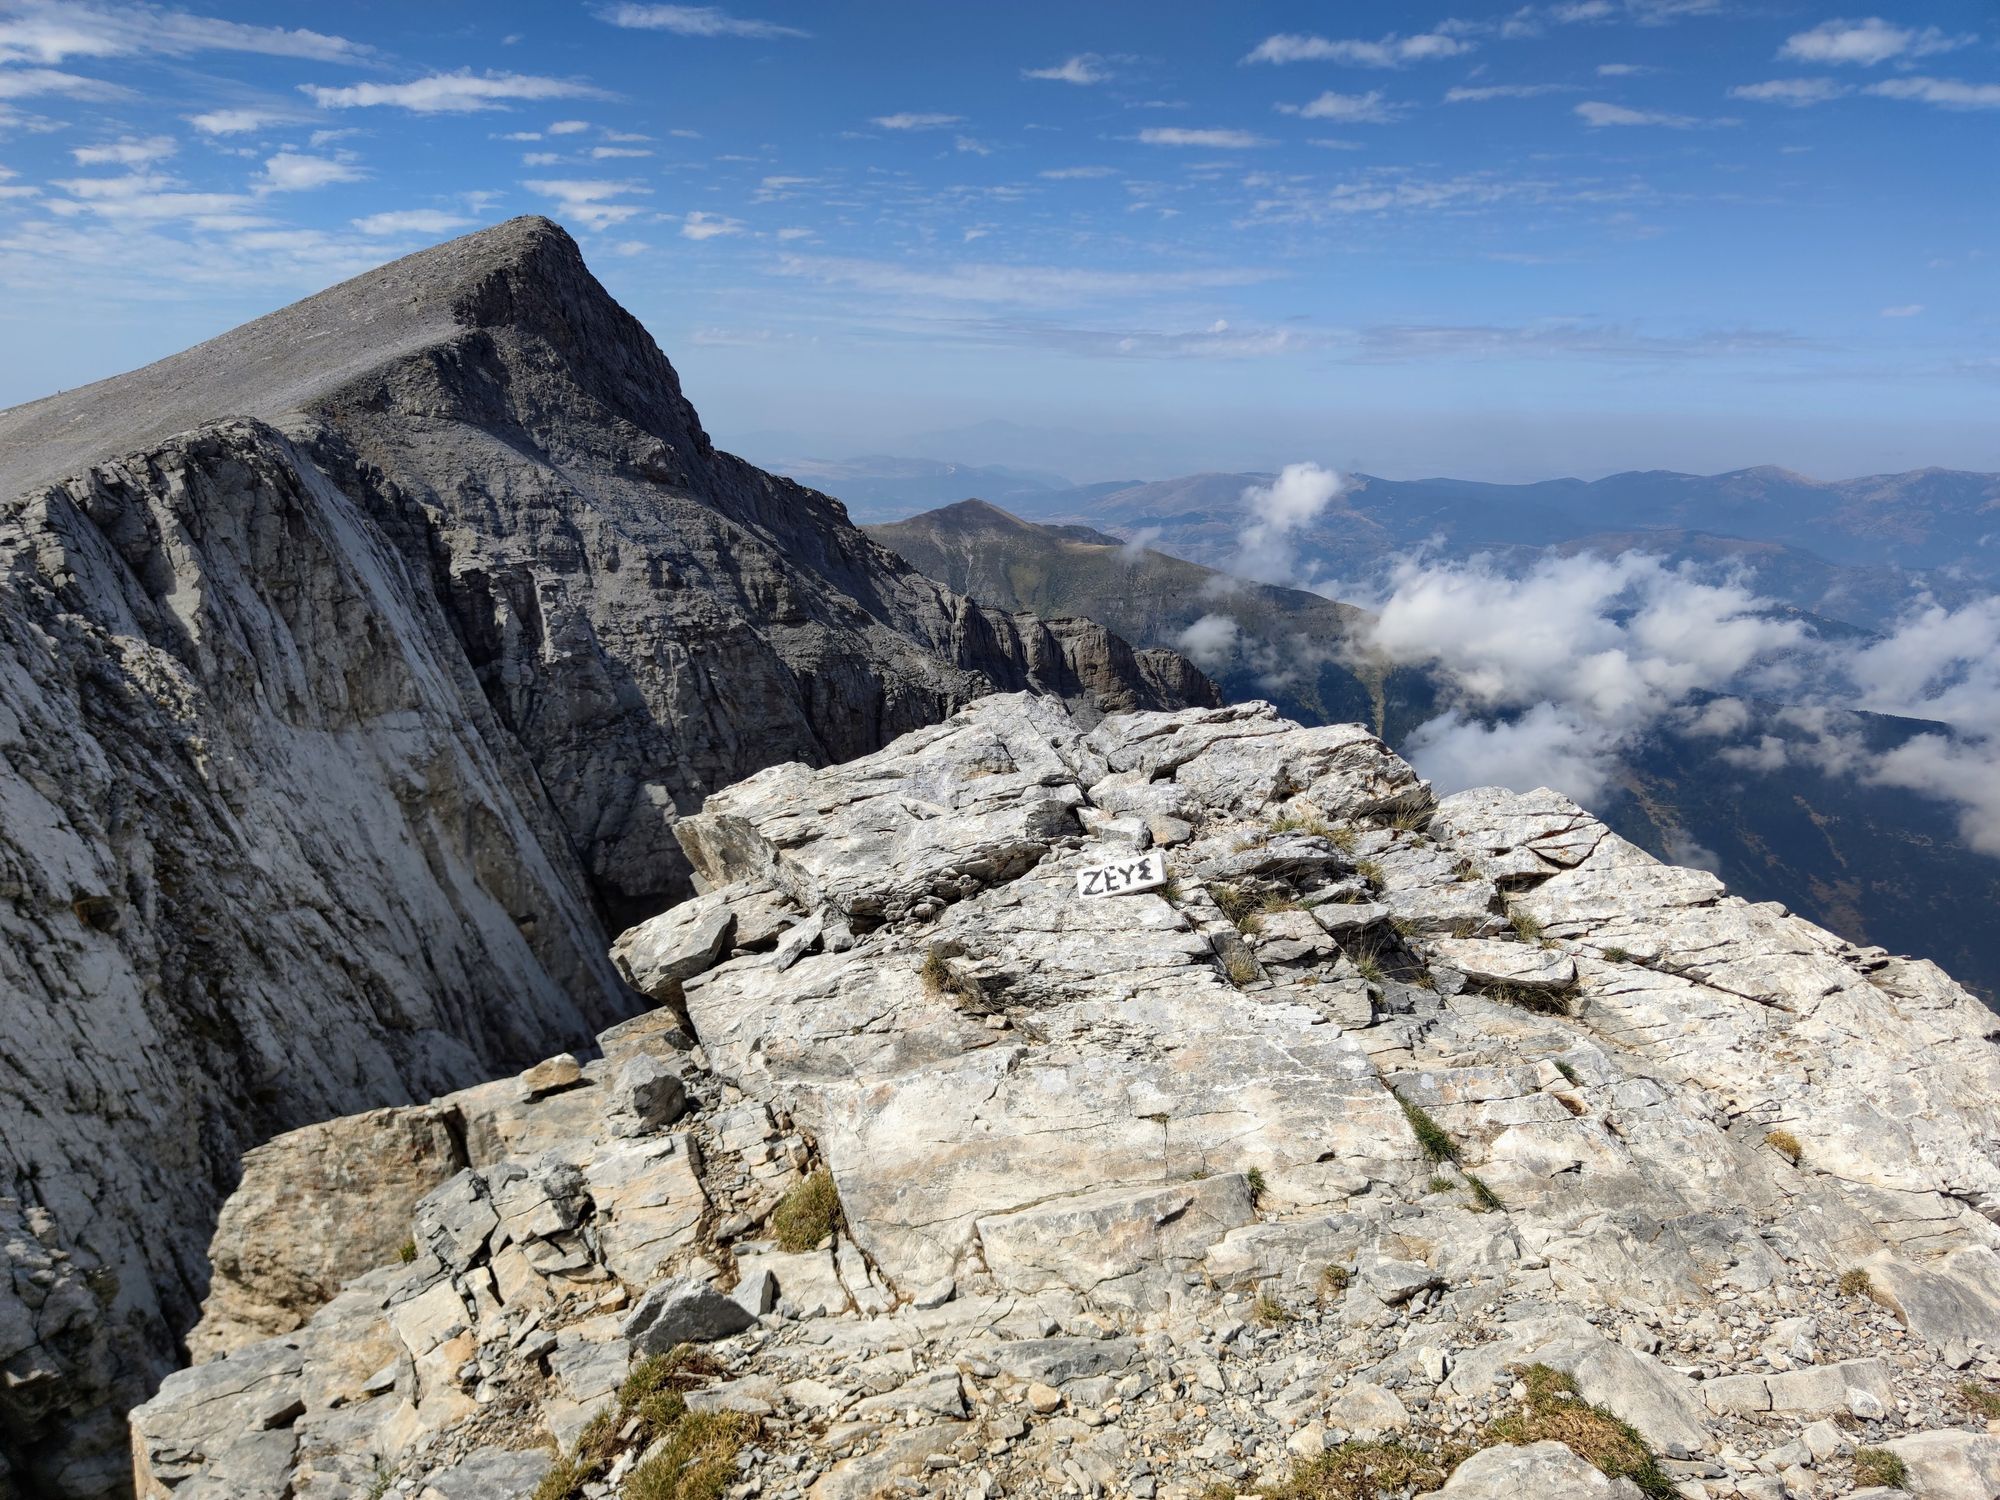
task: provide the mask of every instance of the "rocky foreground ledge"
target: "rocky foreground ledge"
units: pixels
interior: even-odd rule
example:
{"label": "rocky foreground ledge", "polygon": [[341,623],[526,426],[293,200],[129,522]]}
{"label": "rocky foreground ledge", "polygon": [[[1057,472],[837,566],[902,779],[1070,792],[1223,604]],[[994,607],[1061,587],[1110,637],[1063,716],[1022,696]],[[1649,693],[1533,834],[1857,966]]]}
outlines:
{"label": "rocky foreground ledge", "polygon": [[[1262,706],[1115,717],[1086,733],[1049,699],[1003,696],[828,771],[782,765],[718,794],[676,830],[708,893],[624,935],[615,956],[662,1008],[603,1035],[598,1059],[554,1058],[515,1080],[294,1132],[254,1152],[218,1232],[199,1356],[132,1417],[138,1489],[146,1497],[485,1497],[1001,1495],[1594,1497],[2000,1496],[2000,1227],[2000,1034],[1993,1016],[1933,965],[1857,948],[1692,870],[1663,866],[1554,793],[1467,792],[1441,800],[1360,728],[1298,729]],[[1164,850],[1164,886],[1100,900],[1078,896],[1080,868]]]}

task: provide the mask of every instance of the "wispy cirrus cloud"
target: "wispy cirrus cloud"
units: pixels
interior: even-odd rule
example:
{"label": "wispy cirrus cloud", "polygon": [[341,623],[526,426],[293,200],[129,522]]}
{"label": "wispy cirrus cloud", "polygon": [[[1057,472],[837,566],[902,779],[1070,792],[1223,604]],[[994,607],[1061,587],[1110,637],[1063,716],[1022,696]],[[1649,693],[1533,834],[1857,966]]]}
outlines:
{"label": "wispy cirrus cloud", "polygon": [[502,72],[462,70],[431,75],[404,83],[366,83],[337,87],[300,84],[300,90],[322,108],[335,109],[377,107],[396,107],[418,113],[462,113],[504,108],[517,103],[570,98],[609,99],[616,97],[608,91],[581,81]]}
{"label": "wispy cirrus cloud", "polygon": [[683,218],[680,233],[683,238],[698,241],[744,233],[746,226],[743,221],[723,215],[696,210],[688,213]]}
{"label": "wispy cirrus cloud", "polygon": [[1276,34],[1267,38],[1241,60],[1247,64],[1263,63],[1280,64],[1314,61],[1325,61],[1373,68],[1399,68],[1415,62],[1436,61],[1474,51],[1474,44],[1461,37],[1440,30],[1411,35],[1388,35],[1378,40],[1334,39],[1304,34]]}
{"label": "wispy cirrus cloud", "polygon": [[1534,98],[1556,93],[1577,92],[1577,86],[1557,83],[1520,84],[1453,87],[1444,94],[1444,103],[1484,102],[1500,99]]}
{"label": "wispy cirrus cloud", "polygon": [[639,182],[592,179],[524,179],[522,186],[554,202],[562,216],[593,230],[602,230],[638,216],[643,210],[641,205],[616,201],[629,196],[649,194],[651,190]]}
{"label": "wispy cirrus cloud", "polygon": [[716,7],[663,4],[626,3],[609,7],[598,12],[600,18],[615,26],[629,29],[656,30],[689,37],[733,37],[759,39],[804,38],[811,34],[797,28],[768,21],[734,16]]}
{"label": "wispy cirrus cloud", "polygon": [[1635,109],[1602,101],[1586,101],[1575,106],[1575,114],[1592,128],[1620,127],[1654,127],[1680,130],[1695,129],[1729,122],[1661,111]]}
{"label": "wispy cirrus cloud", "polygon": [[1273,279],[1277,273],[1259,267],[1203,267],[1177,271],[1130,271],[1046,265],[979,262],[913,264],[854,258],[786,256],[779,259],[778,272],[823,284],[899,297],[925,297],[948,302],[1034,306],[1061,306],[1112,298],[1145,297],[1252,284]]}
{"label": "wispy cirrus cloud", "polygon": [[2000,110],[2000,83],[1970,83],[1956,80],[1922,76],[1913,76],[1886,80],[1868,87],[1865,92],[1875,96],[1922,103],[1953,111]]}
{"label": "wispy cirrus cloud", "polygon": [[391,236],[408,234],[425,235],[445,234],[470,225],[476,221],[465,216],[437,210],[396,210],[376,213],[351,220],[352,226],[362,234],[372,236]]}
{"label": "wispy cirrus cloud", "polygon": [[1390,103],[1381,90],[1372,90],[1364,94],[1348,94],[1327,90],[1305,104],[1278,103],[1273,107],[1281,113],[1309,120],[1330,120],[1344,123],[1385,124],[1394,122],[1402,108]]}
{"label": "wispy cirrus cloud", "polygon": [[1230,150],[1252,149],[1273,144],[1269,139],[1246,130],[1223,128],[1152,127],[1141,130],[1136,137],[1139,143],[1159,146]]}
{"label": "wispy cirrus cloud", "polygon": [[60,70],[45,68],[10,69],[0,69],[0,99],[54,96],[90,101],[110,101],[132,97],[131,91],[118,85]]}
{"label": "wispy cirrus cloud", "polygon": [[1831,20],[1789,37],[1778,52],[1779,59],[1821,64],[1846,64],[1870,67],[1895,59],[1928,56],[1957,49],[1977,39],[1971,37],[1947,35],[1934,26],[1919,28],[1896,25],[1876,16],[1860,20]]}
{"label": "wispy cirrus cloud", "polygon": [[371,58],[374,49],[338,36],[302,29],[256,25],[195,15],[151,4],[101,5],[81,0],[15,0],[0,17],[0,62],[55,64],[72,57],[185,56],[208,51],[223,51],[337,63],[357,63]]}
{"label": "wispy cirrus cloud", "polygon": [[79,165],[109,165],[140,166],[163,160],[174,155],[178,148],[176,142],[169,136],[153,136],[144,138],[124,138],[115,142],[91,146],[72,148],[71,155]]}
{"label": "wispy cirrus cloud", "polygon": [[288,117],[268,111],[245,108],[227,108],[200,113],[186,118],[199,134],[210,136],[224,136],[249,133],[287,122]]}
{"label": "wispy cirrus cloud", "polygon": [[262,173],[253,185],[259,193],[307,191],[335,184],[362,180],[367,174],[353,162],[292,152],[280,152],[268,158]]}
{"label": "wispy cirrus cloud", "polygon": [[872,118],[869,122],[883,129],[902,132],[922,131],[945,128],[965,123],[965,117],[954,114],[927,112],[901,112]]}
{"label": "wispy cirrus cloud", "polygon": [[1061,63],[1050,67],[1021,70],[1024,78],[1048,81],[1056,81],[1085,86],[1104,82],[1113,76],[1103,57],[1094,53],[1072,55]]}
{"label": "wispy cirrus cloud", "polygon": [[1730,97],[1752,102],[1777,104],[1798,108],[1809,107],[1839,98],[1851,92],[1847,86],[1826,78],[1792,78],[1734,87],[1729,92]]}

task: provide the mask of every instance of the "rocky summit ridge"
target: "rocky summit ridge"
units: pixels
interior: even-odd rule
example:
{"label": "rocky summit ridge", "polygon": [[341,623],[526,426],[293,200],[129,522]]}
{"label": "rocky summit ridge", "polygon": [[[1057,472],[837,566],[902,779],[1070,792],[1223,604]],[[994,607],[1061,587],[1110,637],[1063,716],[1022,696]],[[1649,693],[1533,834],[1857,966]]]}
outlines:
{"label": "rocky summit ridge", "polygon": [[[1359,726],[1295,727],[1263,705],[1081,718],[1048,697],[994,696],[838,767],[775,766],[715,794],[674,828],[702,892],[621,935],[615,961],[658,1007],[524,1073],[432,1102],[307,1126],[253,1152],[218,1230],[198,1362],[132,1415],[138,1490],[149,1500],[528,1497],[1233,1496],[1575,1497],[1989,1497],[2000,1493],[2000,1159],[2000,1057],[1993,1015],[1933,965],[1867,949],[1647,855],[1553,792],[1466,791],[1443,799]],[[1162,855],[1163,885],[1102,900],[1079,897],[1080,869]]]}
{"label": "rocky summit ridge", "polygon": [[116,1496],[130,1485],[124,1415],[175,1363],[210,1282],[205,1247],[245,1150],[286,1128],[468,1087],[589,1039],[642,1004],[606,957],[610,932],[692,891],[672,823],[713,791],[770,764],[849,760],[994,690],[1054,693],[1085,711],[1214,702],[1212,687],[1177,656],[1133,650],[1095,625],[989,611],[925,578],[851,526],[838,502],[714,449],[666,358],[550,221],[521,218],[396,262],[141,371],[0,413],[0,1089],[0,1471],[33,1496]]}

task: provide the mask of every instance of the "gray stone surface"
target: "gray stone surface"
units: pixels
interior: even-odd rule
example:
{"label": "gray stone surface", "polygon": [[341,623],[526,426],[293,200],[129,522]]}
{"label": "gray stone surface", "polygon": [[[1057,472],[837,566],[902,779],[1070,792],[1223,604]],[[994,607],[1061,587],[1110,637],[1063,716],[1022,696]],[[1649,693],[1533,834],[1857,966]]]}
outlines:
{"label": "gray stone surface", "polygon": [[653,1286],[624,1321],[623,1333],[635,1356],[666,1354],[681,1343],[710,1343],[748,1328],[755,1315],[736,1300],[716,1290],[700,1277],[682,1276]]}
{"label": "gray stone surface", "polygon": [[[509,1143],[418,1205],[416,1261],[368,1274],[275,1347],[259,1399],[299,1406],[286,1473],[297,1492],[405,1454],[410,1489],[492,1441],[495,1417],[572,1442],[631,1367],[628,1321],[650,1318],[637,1353],[699,1331],[652,1315],[706,1296],[737,1330],[703,1346],[718,1370],[696,1404],[769,1419],[741,1483],[759,1494],[1097,1494],[1193,1500],[1225,1481],[1247,1494],[1351,1437],[1460,1441],[1520,1407],[1526,1366],[1547,1364],[1639,1433],[1689,1500],[1782,1500],[1849,1493],[1858,1449],[1889,1446],[1930,1494],[1980,1494],[1992,1453],[1960,1387],[2000,1388],[2000,1239],[1988,1142],[2000,1136],[1988,1011],[1930,966],[1892,963],[1645,856],[1548,794],[1461,793],[1418,828],[1425,790],[1354,735],[1299,737],[1257,707],[1110,718],[1088,728],[1039,697],[990,697],[851,766],[773,771],[734,786],[680,826],[711,889],[766,888],[838,939],[810,952],[739,946],[682,985],[692,1050],[672,1024],[607,1031],[605,1060],[483,1085],[480,1141]],[[1172,884],[1113,902],[1076,901],[1075,869],[1102,854],[1099,814],[1150,804],[1178,808],[1191,837],[1166,851]],[[198,1461],[203,1404],[178,1387],[144,1409],[141,1463],[201,1483],[278,1458],[278,1438]],[[1440,1495],[1626,1495],[1564,1448],[1478,1454]],[[1386,925],[1330,931],[1308,915],[1365,880],[1388,908],[1479,911],[1471,937]],[[668,1132],[629,1136],[613,1103],[635,1047],[684,1085],[688,1109]],[[823,1167],[840,1201],[811,1251],[778,1250],[779,1204]],[[1569,964],[1564,1013],[1507,1001],[1515,977]],[[1223,936],[1298,950],[1232,975]],[[1367,874],[1297,856],[1301,838],[1351,848]],[[1514,914],[1532,907],[1549,935],[1523,942]],[[1765,1136],[1793,1129],[1798,1159]]]}
{"label": "gray stone surface", "polygon": [[102,1337],[50,1342],[34,1398],[0,1396],[5,1455],[52,1493],[100,1494],[76,1446],[169,1368],[209,1278],[203,1250],[242,1153],[267,1137],[338,1114],[436,1096],[575,1046],[640,1003],[604,955],[605,932],[689,894],[674,819],[741,775],[780,762],[846,760],[991,690],[1045,689],[1103,709],[1212,700],[1213,688],[1171,653],[1135,652],[1094,625],[991,613],[921,577],[852,527],[838,503],[714,449],[661,351],[590,276],[570,238],[547,220],[519,219],[399,261],[144,370],[0,413],[0,994],[0,1050],[20,1063],[0,1099],[0,1144],[37,1186],[65,1252],[111,1287]]}

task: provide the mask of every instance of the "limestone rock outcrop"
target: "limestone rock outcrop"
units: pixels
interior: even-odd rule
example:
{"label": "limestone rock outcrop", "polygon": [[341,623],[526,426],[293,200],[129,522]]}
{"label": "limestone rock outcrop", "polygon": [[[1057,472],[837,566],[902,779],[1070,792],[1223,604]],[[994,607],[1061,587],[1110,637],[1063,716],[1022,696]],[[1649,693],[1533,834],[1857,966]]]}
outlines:
{"label": "limestone rock outcrop", "polygon": [[[921,577],[851,527],[838,503],[715,450],[652,339],[593,279],[560,228],[520,219],[392,264],[147,369],[0,414],[0,1057],[0,1136],[15,1274],[0,1286],[0,1455],[35,1493],[91,1498],[124,1488],[123,1410],[174,1364],[210,1278],[203,1248],[244,1152],[269,1136],[354,1110],[410,1104],[577,1046],[644,1003],[606,958],[607,933],[692,892],[672,825],[710,792],[774,762],[847,760],[992,690],[1052,692],[1094,712],[1214,701],[1206,680],[1169,653],[1137,653],[1093,625],[996,614]],[[44,1271],[89,1299],[23,1291]],[[223,1283],[248,1294],[262,1272],[230,1266]]]}
{"label": "limestone rock outcrop", "polygon": [[[671,1006],[605,1033],[599,1057],[499,1085],[456,1107],[484,1152],[415,1207],[409,1260],[365,1268],[301,1326],[171,1377],[133,1419],[141,1493],[223,1500],[267,1494],[528,1494],[556,1462],[563,1494],[613,1494],[670,1447],[642,1395],[679,1379],[686,1411],[726,1424],[728,1493],[789,1498],[1106,1494],[1176,1500],[1233,1492],[1391,1440],[1416,1457],[1396,1494],[1768,1497],[1846,1494],[1900,1463],[1919,1494],[1970,1493],[1994,1467],[1983,1408],[2000,1404],[1999,1062],[1991,1013],[1934,967],[1863,949],[1647,856],[1555,794],[1477,790],[1436,801],[1410,769],[1360,729],[1290,727],[1262,705],[1081,719],[1045,697],[1002,696],[839,767],[777,766],[715,795],[675,830],[708,893],[620,951],[672,955]],[[1159,851],[1167,883],[1102,900],[1079,897],[1079,869]],[[634,1131],[631,1082],[664,1073],[680,1082],[686,1112]],[[653,1328],[673,1309],[702,1356],[664,1367]],[[526,1106],[533,1076],[575,1080]]]}

